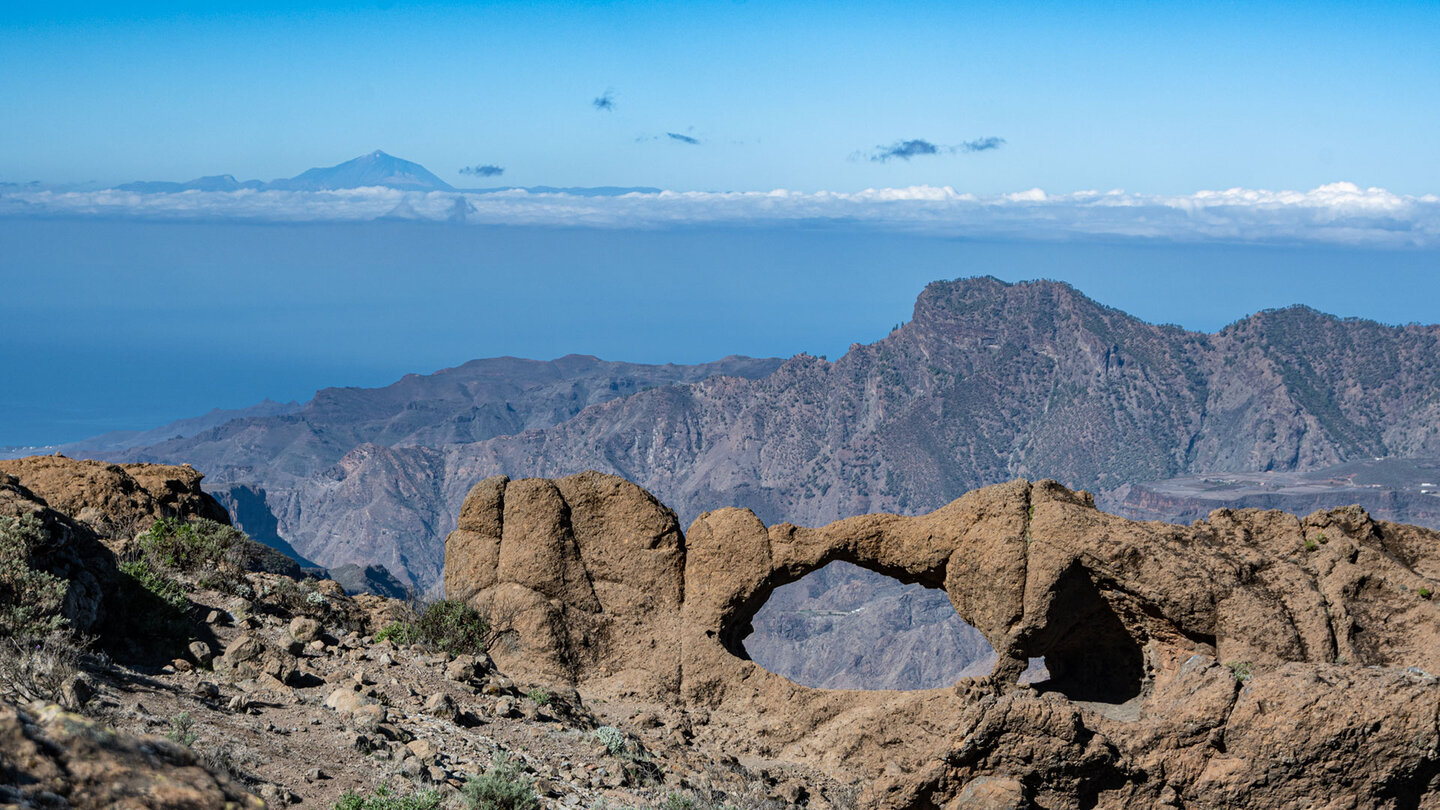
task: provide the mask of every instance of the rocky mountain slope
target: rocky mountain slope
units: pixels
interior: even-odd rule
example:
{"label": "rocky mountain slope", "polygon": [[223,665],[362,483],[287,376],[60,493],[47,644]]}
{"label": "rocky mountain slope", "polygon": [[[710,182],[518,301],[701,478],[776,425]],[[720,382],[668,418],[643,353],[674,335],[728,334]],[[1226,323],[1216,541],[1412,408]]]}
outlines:
{"label": "rocky mountain slope", "polygon": [[1007,285],[989,278],[931,284],[918,299],[913,320],[877,344],[857,346],[834,364],[812,357],[794,357],[769,377],[756,380],[716,380],[652,391],[601,405],[545,431],[454,447],[446,458],[455,482],[501,472],[552,475],[594,467],[642,481],[688,517],[723,503],[743,504],[765,518],[811,525],[866,511],[916,512],[937,507],[970,487],[1022,476],[1047,476],[1096,491],[1196,471],[1311,470],[1361,457],[1432,454],[1440,442],[1440,326],[1389,327],[1366,321],[1336,319],[1304,308],[1262,312],[1210,336],[1149,324],[1098,304],[1065,285],[1043,282]]}
{"label": "rocky mountain slope", "polygon": [[[376,389],[324,389],[298,411],[233,420],[197,434],[138,448],[98,454],[108,458],[152,461],[182,459],[208,471],[206,485],[231,512],[236,524],[259,540],[325,566],[382,564],[409,586],[432,584],[439,576],[442,537],[453,525],[453,511],[447,497],[444,448],[547,427],[573,417],[587,406],[651,388],[721,376],[757,377],[773,372],[780,360],[733,357],[695,366],[629,364],[575,355],[546,362],[509,358],[478,360],[429,375],[408,375],[390,386]],[[67,454],[96,455],[85,443],[57,448]]]}
{"label": "rocky mountain slope", "polygon": [[[632,700],[584,700],[575,690],[505,677],[484,652],[483,634],[426,635],[426,619],[405,602],[366,595],[350,597],[333,581],[302,577],[292,561],[286,573],[267,572],[259,545],[233,533],[192,534],[187,542],[153,545],[157,525],[223,526],[224,514],[198,488],[199,474],[187,467],[112,466],[51,456],[8,462],[0,480],[0,803],[7,808],[168,808],[176,810],[302,806],[328,808],[347,797],[392,796],[392,807],[487,809],[461,796],[470,783],[502,784],[536,801],[528,807],[733,807],[769,810],[789,806],[834,807],[855,792],[822,774],[796,767],[754,771],[720,752],[690,745],[695,732],[684,716],[664,706],[640,710]],[[35,586],[49,577],[64,599],[37,599]],[[32,535],[27,555],[13,554],[17,528]],[[474,629],[451,619],[446,628]]]}
{"label": "rocky mountain slope", "polygon": [[116,459],[190,462],[208,471],[213,488],[249,488],[231,500],[237,521],[267,541],[284,538],[301,554],[325,565],[383,563],[404,580],[428,586],[438,577],[440,542],[470,484],[490,474],[559,475],[591,468],[626,475],[660,494],[686,518],[724,504],[744,505],[767,519],[813,524],[868,511],[911,513],[937,507],[969,488],[1021,476],[1050,477],[1105,494],[1121,486],[1198,472],[1307,471],[1361,458],[1440,454],[1440,326],[1393,326],[1328,316],[1302,307],[1262,312],[1210,335],[1145,323],[1054,282],[1012,284],[977,278],[932,284],[918,297],[913,319],[880,342],[853,347],[836,362],[801,355],[784,362],[733,358],[703,366],[639,366],[572,357],[548,363],[510,359],[478,361],[436,375],[412,376],[384,389],[325,390],[296,414],[235,421],[191,437],[111,454]]}

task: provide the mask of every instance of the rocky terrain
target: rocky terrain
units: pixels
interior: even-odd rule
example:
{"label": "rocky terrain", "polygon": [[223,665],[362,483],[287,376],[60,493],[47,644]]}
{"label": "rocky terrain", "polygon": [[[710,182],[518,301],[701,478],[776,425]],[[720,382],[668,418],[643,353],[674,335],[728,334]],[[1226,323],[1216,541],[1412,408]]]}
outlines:
{"label": "rocky terrain", "polygon": [[[682,533],[674,512],[625,479],[591,472],[556,480],[491,478],[474,486],[447,542],[446,593],[475,606],[496,621],[495,663],[514,676],[575,689],[589,700],[618,697],[665,706],[689,718],[697,747],[726,751],[746,762],[808,766],[861,786],[865,807],[1423,807],[1440,796],[1440,623],[1433,593],[1440,584],[1440,532],[1375,520],[1355,506],[1298,517],[1277,511],[1219,510],[1191,526],[1133,522],[1097,511],[1092,496],[1046,481],[1019,480],[975,491],[923,516],[865,515],[813,529],[764,524],[750,510],[729,508],[702,514]],[[749,659],[742,640],[771,592],[838,559],[945,592],[957,611],[999,654],[990,676],[912,692],[811,689],[767,671]],[[1017,682],[1034,657],[1043,657],[1049,675],[1032,685]]]}
{"label": "rocky terrain", "polygon": [[[229,538],[223,554],[192,566],[159,562],[151,543],[165,520],[220,527],[226,515],[199,487],[200,475],[189,467],[102,464],[51,456],[7,462],[0,478],[0,540],[10,541],[23,516],[44,528],[23,560],[8,543],[0,559],[0,757],[0,806],[21,808],[194,808],[330,807],[344,798],[386,795],[466,808],[465,785],[490,780],[520,787],[544,807],[781,807],[786,798],[826,790],[843,801],[854,791],[804,768],[750,771],[734,759],[691,747],[692,729],[662,706],[642,711],[632,701],[582,700],[576,691],[513,680],[498,671],[481,644],[468,652],[447,647],[449,639],[404,638],[426,620],[407,602],[368,595],[349,597],[335,581],[304,577],[296,564],[237,534],[198,536]],[[26,634],[17,618],[18,583],[33,588],[36,574],[60,582],[64,631]],[[125,582],[148,575],[129,566],[139,562],[182,589],[174,624],[163,620],[166,606],[146,603]]]}
{"label": "rocky terrain", "polygon": [[[1440,664],[1434,591],[1440,581],[1440,532],[1375,520],[1357,507],[1296,516],[1274,511],[1219,510],[1192,526],[1133,522],[1097,511],[1089,494],[1021,480],[972,492],[928,516],[865,515],[816,529],[764,524],[747,509],[708,511],[682,532],[676,514],[631,482],[593,472],[557,480],[489,478],[472,489],[446,546],[446,600],[423,609],[374,595],[347,596],[338,583],[269,570],[273,555],[224,524],[190,467],[116,466],[44,456],[9,463],[0,481],[0,612],[0,802],[15,807],[328,807],[369,797],[411,798],[417,807],[480,807],[480,791],[518,788],[541,807],[631,808],[1352,807],[1426,807],[1440,794]],[[760,668],[745,651],[751,624],[771,593],[839,561],[943,593],[995,655],[990,671],[930,689],[903,692],[812,689]],[[133,580],[157,598],[180,586],[173,622],[124,584]],[[58,610],[70,627],[59,629],[25,605]],[[1034,684],[1020,677],[1033,657],[1049,668]],[[17,583],[39,596],[17,601]]]}
{"label": "rocky terrain", "polygon": [[451,503],[444,448],[550,426],[574,416],[587,406],[654,387],[721,376],[754,377],[770,373],[781,361],[732,358],[696,366],[652,366],[601,361],[593,357],[571,356],[547,362],[507,358],[474,361],[427,376],[411,375],[381,389],[324,389],[302,408],[274,415],[235,419],[197,433],[146,446],[115,449],[113,440],[48,448],[75,457],[191,464],[207,471],[207,488],[229,509],[236,524],[258,540],[307,562],[325,567],[383,565],[408,587],[424,587],[439,580],[443,538],[452,526],[462,493]]}

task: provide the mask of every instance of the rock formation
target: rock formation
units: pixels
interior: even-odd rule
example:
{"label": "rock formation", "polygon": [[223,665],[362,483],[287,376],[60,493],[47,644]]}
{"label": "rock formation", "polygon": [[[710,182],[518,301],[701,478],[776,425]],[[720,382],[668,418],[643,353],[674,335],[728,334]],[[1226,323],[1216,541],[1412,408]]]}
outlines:
{"label": "rock formation", "polygon": [[[472,488],[446,546],[445,591],[486,611],[502,633],[492,653],[498,666],[520,679],[576,688],[586,697],[656,701],[693,717],[700,737],[732,754],[811,765],[867,784],[866,807],[1420,806],[1434,801],[1440,757],[1437,614],[1431,595],[1440,585],[1440,533],[1374,520],[1356,507],[1298,517],[1277,512],[1219,510],[1191,526],[1133,522],[1097,511],[1089,494],[1022,480],[977,490],[926,516],[866,515],[815,528],[764,524],[747,510],[729,508],[701,514],[683,534],[674,513],[636,485],[592,472],[555,480],[490,478]],[[999,653],[992,675],[915,693],[807,689],[762,669],[744,656],[749,621],[773,590],[837,559],[945,591],[956,609]],[[1044,657],[1051,679],[1031,687],[1015,683],[1029,657]]]}
{"label": "rock formation", "polygon": [[229,525],[229,515],[212,497],[202,491],[200,483],[204,476],[188,465],[177,466],[143,463],[115,464],[74,459],[57,454],[0,461],[0,474],[13,477],[51,508],[74,518],[102,536],[128,540],[159,517],[204,518]]}

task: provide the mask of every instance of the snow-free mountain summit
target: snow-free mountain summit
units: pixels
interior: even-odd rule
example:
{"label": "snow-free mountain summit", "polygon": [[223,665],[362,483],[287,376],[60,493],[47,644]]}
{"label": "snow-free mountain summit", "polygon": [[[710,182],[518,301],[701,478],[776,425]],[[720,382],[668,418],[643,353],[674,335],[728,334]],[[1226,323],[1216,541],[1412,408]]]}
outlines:
{"label": "snow-free mountain summit", "polygon": [[204,177],[182,183],[157,181],[134,182],[118,186],[120,190],[147,193],[170,193],[186,191],[234,191],[243,189],[297,191],[325,191],[369,187],[385,187],[408,191],[454,191],[453,187],[419,164],[377,150],[370,153],[330,167],[308,169],[295,177],[264,182],[254,180],[241,182],[229,175]]}

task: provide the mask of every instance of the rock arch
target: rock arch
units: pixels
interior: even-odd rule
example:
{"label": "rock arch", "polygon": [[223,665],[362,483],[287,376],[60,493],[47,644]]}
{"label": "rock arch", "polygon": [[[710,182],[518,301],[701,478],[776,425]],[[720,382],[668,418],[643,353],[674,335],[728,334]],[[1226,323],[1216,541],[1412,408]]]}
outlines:
{"label": "rock arch", "polygon": [[[470,491],[446,548],[445,592],[485,609],[506,633],[492,656],[521,682],[574,686],[587,695],[643,700],[696,716],[729,753],[800,763],[866,781],[870,807],[964,806],[964,796],[1002,792],[1019,805],[1156,806],[1182,794],[1198,805],[1301,803],[1328,795],[1313,775],[1274,780],[1303,739],[1358,786],[1380,794],[1399,774],[1425,781],[1438,771],[1440,691],[1425,672],[1440,672],[1440,611],[1426,595],[1440,586],[1440,533],[1372,521],[1359,510],[1338,510],[1302,519],[1276,512],[1221,510],[1191,527],[1129,521],[1097,511],[1091,497],[1050,482],[1016,481],[975,491],[926,516],[865,515],[816,528],[764,524],[750,511],[726,508],[702,514],[682,533],[675,515],[644,490],[620,478],[591,472],[556,480],[488,478]],[[991,677],[913,693],[802,688],[735,653],[745,624],[773,590],[837,559],[860,564],[902,580],[942,587],[960,616],[984,635],[999,656]],[[1015,684],[1030,657],[1040,656],[1053,668],[1053,681],[1034,690]],[[1120,716],[1091,706],[1136,699],[1145,709]],[[1342,750],[1317,750],[1336,738],[1366,741]],[[1393,667],[1387,670],[1334,665],[1337,660]],[[1303,714],[1316,699],[1330,707],[1323,714]]]}

